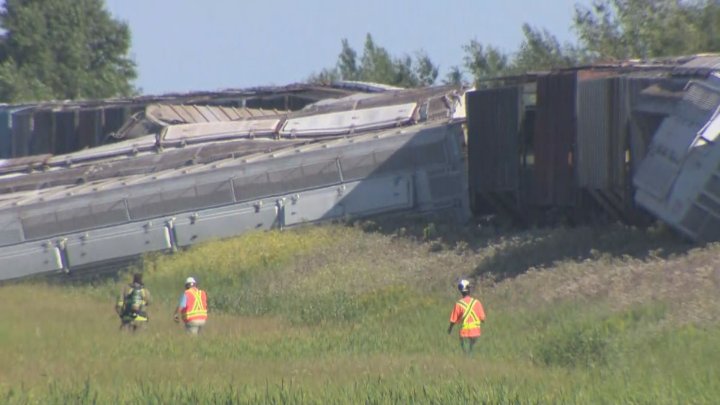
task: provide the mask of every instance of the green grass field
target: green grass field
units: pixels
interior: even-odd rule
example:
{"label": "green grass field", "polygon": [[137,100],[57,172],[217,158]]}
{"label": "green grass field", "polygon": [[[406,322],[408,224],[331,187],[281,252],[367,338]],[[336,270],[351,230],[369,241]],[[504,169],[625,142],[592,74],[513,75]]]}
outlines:
{"label": "green grass field", "polygon": [[[377,231],[375,227],[328,225],[258,233],[202,245],[184,252],[146,257],[142,271],[155,300],[148,329],[138,334],[120,333],[113,308],[115,297],[134,269],[114,280],[58,284],[34,280],[0,287],[7,315],[0,325],[0,403],[109,404],[361,403],[614,404],[715,404],[720,398],[720,244],[693,248],[660,229],[641,230],[618,226],[509,232],[499,236],[478,228],[427,227],[425,223],[416,230]],[[474,294],[484,303],[488,319],[473,357],[461,356],[457,336],[444,333],[456,294],[455,281],[463,275],[478,281]],[[171,317],[185,277],[194,275],[208,293],[212,310],[207,328],[199,339],[190,338]]]}

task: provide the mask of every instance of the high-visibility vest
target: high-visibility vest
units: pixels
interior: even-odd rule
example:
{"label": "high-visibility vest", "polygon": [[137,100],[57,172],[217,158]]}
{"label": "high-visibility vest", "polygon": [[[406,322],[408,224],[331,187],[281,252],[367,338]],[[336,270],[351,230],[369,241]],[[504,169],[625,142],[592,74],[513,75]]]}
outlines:
{"label": "high-visibility vest", "polygon": [[185,290],[186,304],[182,311],[182,315],[184,322],[188,322],[196,320],[203,320],[207,319],[207,297],[205,292],[194,287]]}
{"label": "high-visibility vest", "polygon": [[469,330],[473,329],[480,328],[481,322],[475,310],[474,309],[475,305],[478,301],[476,299],[472,298],[468,303],[461,299],[456,303],[463,308],[462,326],[461,327],[462,330]]}

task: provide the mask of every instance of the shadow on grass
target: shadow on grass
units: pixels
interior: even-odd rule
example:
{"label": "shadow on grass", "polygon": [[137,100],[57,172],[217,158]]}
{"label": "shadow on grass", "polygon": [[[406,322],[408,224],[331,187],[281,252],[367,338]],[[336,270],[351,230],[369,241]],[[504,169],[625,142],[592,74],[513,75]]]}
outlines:
{"label": "shadow on grass", "polygon": [[688,241],[661,224],[643,228],[628,226],[616,223],[575,226],[561,226],[524,229],[496,221],[492,218],[473,218],[468,224],[458,224],[446,216],[428,216],[415,215],[378,217],[372,220],[357,222],[353,225],[369,232],[378,232],[396,237],[403,237],[422,243],[426,243],[431,251],[454,250],[460,254],[467,253],[474,254],[484,250],[485,254],[472,273],[473,277],[499,281],[525,273],[528,269],[549,267],[558,262],[567,261],[581,261],[603,257],[620,258],[626,257],[642,260],[652,258],[666,258],[684,254],[690,250],[701,246]]}

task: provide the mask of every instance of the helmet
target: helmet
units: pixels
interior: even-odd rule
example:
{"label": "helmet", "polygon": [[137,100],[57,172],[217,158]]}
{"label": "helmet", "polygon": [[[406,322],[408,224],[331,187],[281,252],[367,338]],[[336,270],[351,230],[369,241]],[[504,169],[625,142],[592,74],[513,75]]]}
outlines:
{"label": "helmet", "polygon": [[185,285],[196,284],[196,280],[192,277],[188,277],[185,281]]}
{"label": "helmet", "polygon": [[466,279],[461,279],[458,284],[458,290],[461,292],[469,292],[470,285],[470,281]]}

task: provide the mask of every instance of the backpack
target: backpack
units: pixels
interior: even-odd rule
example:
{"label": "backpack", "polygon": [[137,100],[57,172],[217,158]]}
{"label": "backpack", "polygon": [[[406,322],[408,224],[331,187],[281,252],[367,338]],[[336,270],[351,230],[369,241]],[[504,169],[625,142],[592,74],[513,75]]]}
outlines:
{"label": "backpack", "polygon": [[133,285],[131,290],[125,297],[124,303],[125,305],[124,310],[124,314],[130,316],[134,318],[140,313],[144,303],[143,287],[139,286]]}

